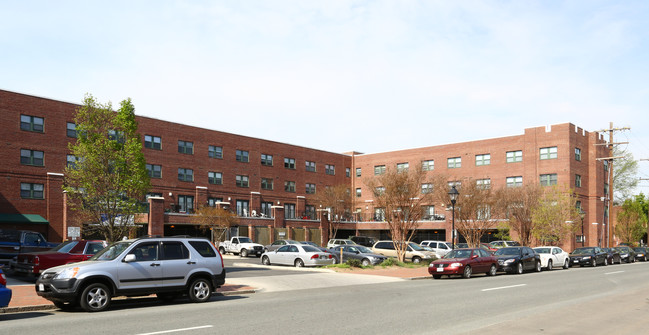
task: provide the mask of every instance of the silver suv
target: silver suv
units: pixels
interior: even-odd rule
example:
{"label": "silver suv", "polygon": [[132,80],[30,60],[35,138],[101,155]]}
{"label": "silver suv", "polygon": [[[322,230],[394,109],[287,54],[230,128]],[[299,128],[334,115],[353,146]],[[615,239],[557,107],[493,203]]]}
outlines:
{"label": "silver suv", "polygon": [[214,291],[225,283],[225,270],[221,255],[207,239],[180,237],[158,237],[119,241],[102,250],[86,261],[64,265],[48,269],[36,280],[36,290],[38,295],[53,302],[60,309],[71,309],[79,306],[86,311],[91,312],[103,311],[108,308],[113,296],[138,296],[155,294],[164,301],[169,301],[184,295],[188,296],[192,302],[204,302],[209,300]]}

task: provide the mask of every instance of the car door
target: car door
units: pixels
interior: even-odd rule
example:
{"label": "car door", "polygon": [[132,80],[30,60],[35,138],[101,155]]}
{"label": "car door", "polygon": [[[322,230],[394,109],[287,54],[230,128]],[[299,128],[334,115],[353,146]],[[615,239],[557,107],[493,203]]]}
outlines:
{"label": "car door", "polygon": [[534,252],[530,249],[525,247],[521,249],[522,255],[523,265],[524,269],[529,270],[534,268],[535,266],[535,261]]}
{"label": "car door", "polygon": [[145,242],[135,245],[126,255],[132,254],[135,255],[135,260],[131,262],[126,262],[123,260],[119,263],[117,272],[119,289],[135,289],[143,287],[157,287],[161,285],[162,281],[162,271],[158,257],[158,242]]}
{"label": "car door", "polygon": [[276,251],[269,255],[271,263],[280,264],[287,264],[288,260],[288,254],[290,246],[291,245],[285,245],[280,247],[276,250]]}
{"label": "car door", "polygon": [[482,249],[477,249],[473,252],[477,252],[479,256],[478,260],[480,265],[479,270],[480,268],[480,272],[488,272],[490,268],[491,264],[490,257],[491,255],[486,251]]}
{"label": "car door", "polygon": [[358,249],[352,246],[345,246],[343,252],[344,256],[347,260],[349,259],[353,259],[362,260],[363,256],[358,254],[360,253]]}
{"label": "car door", "polygon": [[191,273],[193,269],[197,267],[197,260],[190,258],[191,254],[188,248],[180,241],[163,241],[160,243],[161,253],[162,282],[161,285],[166,287],[173,286],[183,286],[186,282],[185,277]]}

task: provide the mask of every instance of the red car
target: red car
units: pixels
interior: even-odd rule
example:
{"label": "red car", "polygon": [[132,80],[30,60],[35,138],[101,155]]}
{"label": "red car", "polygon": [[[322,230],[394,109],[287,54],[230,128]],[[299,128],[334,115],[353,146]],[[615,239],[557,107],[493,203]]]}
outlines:
{"label": "red car", "polygon": [[86,260],[107,246],[107,242],[102,240],[81,240],[77,241],[67,241],[48,251],[19,254],[14,263],[11,264],[14,272],[29,275],[33,274],[38,275],[45,270],[52,267]]}
{"label": "red car", "polygon": [[497,258],[492,255],[487,251],[481,248],[476,248],[458,249],[453,250],[442,258],[429,264],[428,272],[436,279],[440,279],[442,275],[460,275],[466,278],[470,278],[473,273],[485,273],[490,276],[494,276],[497,272],[498,264]]}

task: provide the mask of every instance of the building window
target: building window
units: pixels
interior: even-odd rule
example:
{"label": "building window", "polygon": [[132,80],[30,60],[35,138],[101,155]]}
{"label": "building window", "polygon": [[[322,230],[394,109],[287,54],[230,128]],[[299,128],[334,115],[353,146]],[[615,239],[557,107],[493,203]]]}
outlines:
{"label": "building window", "polygon": [[433,184],[431,183],[423,183],[425,184],[421,184],[421,193],[425,194],[434,192],[433,191]]}
{"label": "building window", "polygon": [[311,205],[306,205],[305,208],[305,218],[308,219],[315,220],[316,216],[316,213],[315,206]]}
{"label": "building window", "polygon": [[208,182],[209,184],[222,185],[222,173],[218,172],[208,172]]}
{"label": "building window", "polygon": [[296,191],[295,186],[295,182],[293,181],[285,181],[285,191],[288,192],[294,192]]}
{"label": "building window", "polygon": [[147,164],[146,165],[146,169],[150,178],[162,178],[161,175],[161,171],[162,167],[161,165]]}
{"label": "building window", "polygon": [[518,151],[508,151],[506,154],[506,162],[509,163],[522,162],[523,156],[522,151],[520,150]]}
{"label": "building window", "polygon": [[316,172],[316,164],[315,162],[307,161],[305,163],[306,167],[306,171],[309,172]]}
{"label": "building window", "polygon": [[261,205],[261,212],[262,216],[269,217],[269,218],[272,217],[272,209],[273,203],[271,202],[262,202]]}
{"label": "building window", "polygon": [[361,168],[356,168],[356,177],[361,177]]}
{"label": "building window", "polygon": [[540,175],[540,184],[543,186],[557,185],[557,174],[544,174]]}
{"label": "building window", "polygon": [[207,204],[211,207],[215,207],[217,203],[222,202],[223,200],[223,198],[213,197],[208,197]]}
{"label": "building window", "polygon": [[385,173],[386,171],[386,166],[384,165],[377,165],[379,166],[374,166],[374,174],[377,175],[381,175]]}
{"label": "building window", "polygon": [[68,122],[66,128],[67,126],[66,135],[69,137],[73,138],[77,138],[76,124],[74,123]]}
{"label": "building window", "polygon": [[21,115],[21,125],[20,123],[21,130],[36,132],[44,132],[44,119],[40,117],[25,115]]}
{"label": "building window", "polygon": [[44,185],[42,184],[28,183],[21,183],[20,190],[21,198],[28,199],[44,199]]}
{"label": "building window", "polygon": [[544,148],[540,148],[540,159],[543,160],[552,159],[556,159],[557,157],[557,147],[548,147]]}
{"label": "building window", "polygon": [[147,148],[161,150],[161,137],[149,135],[145,135],[145,148]]}
{"label": "building window", "polygon": [[490,165],[490,154],[481,154],[475,156],[475,162],[476,166]]}
{"label": "building window", "polygon": [[208,157],[211,158],[222,159],[223,155],[223,151],[222,147],[218,146],[209,145],[208,148]]}
{"label": "building window", "polygon": [[374,221],[385,221],[385,209],[383,208],[375,208],[374,211]]}
{"label": "building window", "polygon": [[449,169],[454,168],[460,168],[461,166],[461,157],[453,157],[447,159],[447,166]]}
{"label": "building window", "polygon": [[380,196],[384,194],[385,192],[385,187],[381,186],[375,188],[374,192],[376,196]]}
{"label": "building window", "polygon": [[236,200],[236,207],[237,215],[243,217],[248,217],[250,212],[249,211],[249,201],[245,200]]}
{"label": "building window", "polygon": [[422,170],[425,171],[433,171],[434,169],[434,160],[425,160],[423,161],[422,162]]}
{"label": "building window", "polygon": [[178,198],[178,204],[179,212],[188,213],[192,213],[194,209],[194,196],[183,195],[179,195]]}
{"label": "building window", "polygon": [[248,176],[240,175],[236,175],[236,186],[245,188],[249,187],[249,178]]}
{"label": "building window", "polygon": [[489,220],[491,217],[491,210],[490,206],[486,205],[482,205],[484,206],[479,206],[477,210],[476,216],[478,220]]}
{"label": "building window", "polygon": [[356,197],[361,197],[362,193],[361,188],[356,188]]}
{"label": "building window", "polygon": [[348,178],[351,177],[351,170],[350,168],[346,168],[345,171],[346,178],[347,176]]}
{"label": "building window", "polygon": [[265,166],[273,166],[273,156],[271,155],[265,154],[261,154],[261,164]]}
{"label": "building window", "polygon": [[575,176],[575,187],[580,188],[582,185],[581,175],[577,174]]}
{"label": "building window", "polygon": [[315,184],[307,183],[306,186],[306,194],[315,194],[316,192],[316,186]]}
{"label": "building window", "polygon": [[407,163],[397,163],[397,172],[407,172],[409,168],[409,163],[405,162]]}
{"label": "building window", "polygon": [[603,160],[604,172],[607,173],[609,172],[609,161],[607,160]]}
{"label": "building window", "polygon": [[274,180],[271,178],[262,178],[261,181],[261,189],[268,190],[273,190],[274,186]]}
{"label": "building window", "polygon": [[459,181],[450,181],[447,183],[449,190],[454,186],[455,186],[457,190],[458,189],[461,187],[461,182]]}
{"label": "building window", "polygon": [[506,180],[506,186],[509,187],[521,187],[522,185],[522,176],[517,176],[513,177],[507,177]]}
{"label": "building window", "polygon": [[30,150],[26,149],[22,149],[20,150],[21,158],[20,160],[22,165],[43,166],[44,164],[44,152],[42,151]]}
{"label": "building window", "polygon": [[576,203],[576,207],[579,213],[580,212],[581,214],[582,210],[582,204],[581,200],[577,200]]}
{"label": "building window", "polygon": [[606,199],[608,199],[609,191],[609,185],[608,183],[604,183],[604,195]]}
{"label": "building window", "polygon": [[188,154],[193,154],[193,142],[191,142],[179,140],[178,143],[178,151],[179,153]]}
{"label": "building window", "polygon": [[236,161],[241,162],[249,162],[249,152],[244,150],[236,150]]}
{"label": "building window", "polygon": [[183,181],[191,182],[194,180],[193,175],[193,170],[191,169],[182,168],[178,168],[178,180]]}
{"label": "building window", "polygon": [[575,148],[575,160],[577,161],[581,161],[581,149],[579,148]]}
{"label": "building window", "polygon": [[296,219],[295,204],[286,203],[284,206],[284,211],[285,219]]}
{"label": "building window", "polygon": [[76,165],[79,159],[76,156],[72,155],[67,155],[66,162],[66,164],[67,168],[71,169],[75,169],[76,167]]}
{"label": "building window", "polygon": [[330,175],[335,175],[335,165],[325,165],[325,174]]}
{"label": "building window", "polygon": [[291,169],[295,169],[295,159],[291,158],[284,158],[284,164],[285,168]]}
{"label": "building window", "polygon": [[477,179],[476,182],[477,187],[483,189],[490,189],[491,180],[489,179]]}

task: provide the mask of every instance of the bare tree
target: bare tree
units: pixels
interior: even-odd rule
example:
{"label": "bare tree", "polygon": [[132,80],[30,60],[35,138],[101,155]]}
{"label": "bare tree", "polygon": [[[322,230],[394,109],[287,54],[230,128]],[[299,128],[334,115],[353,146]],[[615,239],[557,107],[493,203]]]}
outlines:
{"label": "bare tree", "polygon": [[578,221],[580,220],[579,211],[576,206],[576,199],[571,190],[566,190],[556,185],[544,187],[544,191],[537,205],[532,208],[532,219],[535,223],[532,229],[532,235],[536,238],[543,244],[559,244],[573,233],[577,231],[578,225]]}
{"label": "bare tree", "polygon": [[341,222],[347,220],[350,216],[350,211],[353,205],[352,203],[353,199],[347,184],[341,184],[339,185],[326,187],[323,191],[319,192],[317,196],[316,201],[321,208],[327,209],[330,214],[329,221],[329,234],[330,238],[334,238],[340,226]]}
{"label": "bare tree", "polygon": [[510,229],[516,232],[522,245],[530,245],[534,223],[532,219],[532,209],[537,206],[543,193],[543,187],[538,184],[530,184],[520,187],[507,187],[498,189],[495,193],[497,211],[501,217],[505,217],[509,220],[508,225]]}
{"label": "bare tree", "polygon": [[213,242],[218,241],[224,241],[226,233],[230,227],[239,223],[239,217],[231,211],[220,207],[214,207],[205,205],[198,208],[195,213],[193,220],[203,231],[211,230],[215,233]]}
{"label": "bare tree", "polygon": [[423,213],[422,205],[432,204],[433,194],[429,185],[434,187],[432,180],[428,178],[426,172],[422,170],[421,165],[405,170],[387,169],[385,173],[371,178],[365,179],[364,183],[373,191],[373,203],[376,208],[382,208],[385,214],[385,219],[395,246],[399,261],[404,261],[407,247],[420,223]]}

